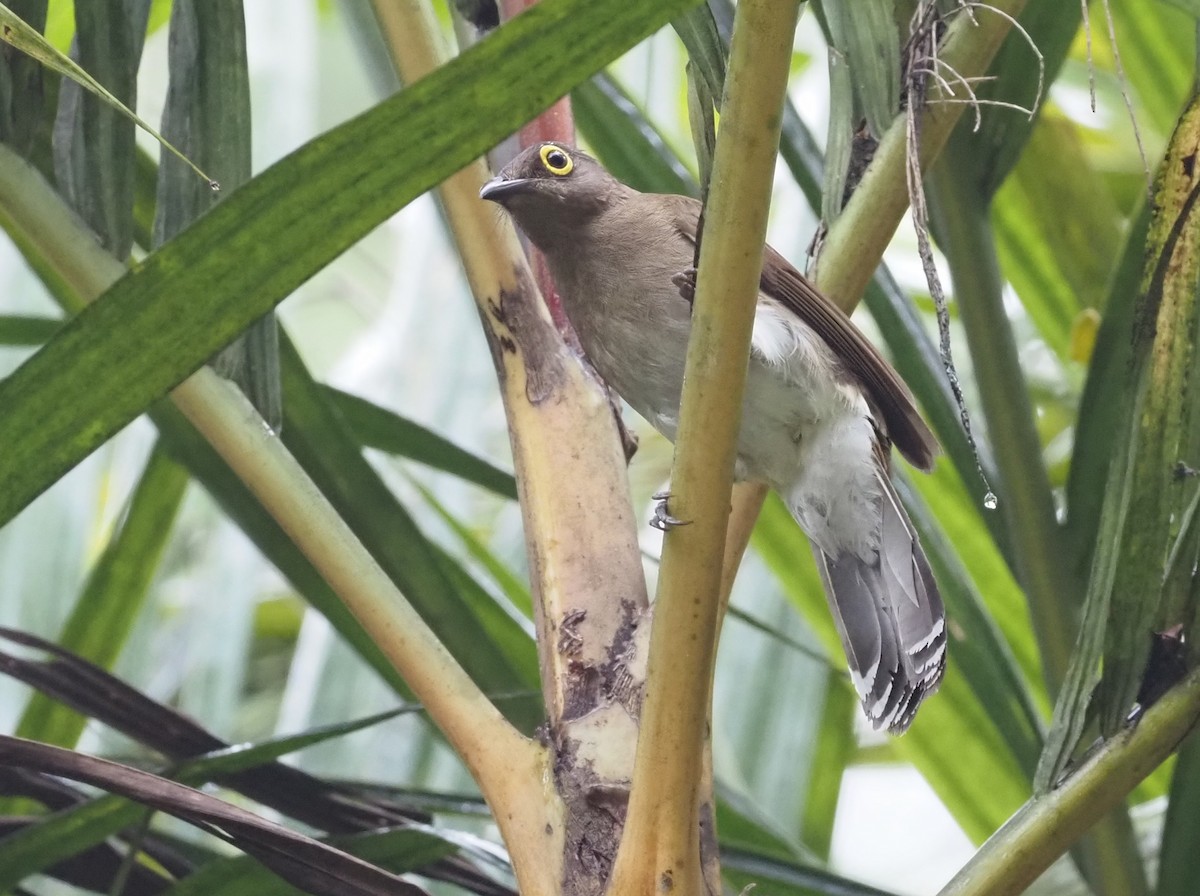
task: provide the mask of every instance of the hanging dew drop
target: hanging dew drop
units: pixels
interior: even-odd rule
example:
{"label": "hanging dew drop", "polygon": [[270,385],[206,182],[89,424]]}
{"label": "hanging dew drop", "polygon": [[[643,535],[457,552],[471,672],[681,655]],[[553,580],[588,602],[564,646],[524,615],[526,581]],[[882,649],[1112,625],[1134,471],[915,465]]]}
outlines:
{"label": "hanging dew drop", "polygon": [[990,489],[985,495],[983,501],[983,506],[988,510],[995,510],[998,505],[998,498]]}

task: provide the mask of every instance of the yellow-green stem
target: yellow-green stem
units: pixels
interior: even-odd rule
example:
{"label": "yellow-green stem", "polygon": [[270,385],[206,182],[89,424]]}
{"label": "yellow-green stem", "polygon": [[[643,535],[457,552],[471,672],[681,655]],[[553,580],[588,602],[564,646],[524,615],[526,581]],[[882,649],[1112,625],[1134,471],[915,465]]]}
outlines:
{"label": "yellow-green stem", "polygon": [[708,701],[715,649],[723,559],[735,450],[780,125],[780,116],[799,5],[797,1],[741,0],[737,12],[700,264],[672,481],[671,513],[692,523],[672,529],[665,539],[652,634],[646,696],[629,810],[609,892],[649,894],[668,889],[691,896],[704,890],[699,851],[698,788],[708,747]]}
{"label": "yellow-green stem", "polygon": [[1023,892],[1044,870],[1110,810],[1122,804],[1132,789],[1164,761],[1200,722],[1200,670],[1195,670],[1152,707],[1135,728],[1125,730],[1104,744],[1058,788],[1031,800],[984,844],[968,864],[942,889],[940,896],[1014,896]]}

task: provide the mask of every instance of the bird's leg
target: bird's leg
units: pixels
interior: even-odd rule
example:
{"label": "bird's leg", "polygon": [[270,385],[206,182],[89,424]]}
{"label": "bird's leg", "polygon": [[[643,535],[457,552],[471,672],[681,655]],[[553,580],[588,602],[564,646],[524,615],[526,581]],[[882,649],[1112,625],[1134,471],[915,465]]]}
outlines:
{"label": "bird's leg", "polygon": [[654,515],[650,522],[650,526],[664,532],[676,527],[690,524],[691,520],[681,520],[670,515],[668,508],[668,501],[671,495],[669,491],[661,491],[652,496],[656,502]]}
{"label": "bird's leg", "polygon": [[696,286],[697,269],[694,267],[690,267],[672,276],[671,281],[678,289],[681,296],[691,306],[694,302]]}

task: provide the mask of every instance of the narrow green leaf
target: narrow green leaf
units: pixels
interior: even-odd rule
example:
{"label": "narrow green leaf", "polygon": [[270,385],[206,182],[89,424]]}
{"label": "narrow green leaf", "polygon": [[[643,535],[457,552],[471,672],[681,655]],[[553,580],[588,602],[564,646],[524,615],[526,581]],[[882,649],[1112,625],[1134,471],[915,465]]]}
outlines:
{"label": "narrow green leaf", "polygon": [[[60,334],[0,386],[0,443],[11,446],[0,469],[0,523],[5,521],[83,457],[366,232],[475,157],[603,65],[692,4],[686,0],[631,7],[619,0],[547,0],[516,18],[442,68],[368,112],[314,140],[237,191],[80,314]],[[0,206],[6,205],[14,184],[0,184]],[[9,165],[0,165],[0,180],[14,177]],[[447,119],[445,108],[454,107],[458,113]],[[121,350],[137,343],[138,353]]]}
{"label": "narrow green leaf", "polygon": [[[396,830],[328,839],[329,844],[395,873],[415,871],[455,852],[457,848],[430,828]],[[290,896],[298,891],[250,857],[240,856],[215,860],[165,890],[162,896],[206,896],[216,893],[229,896]]]}
{"label": "narrow green leaf", "polygon": [[[974,648],[970,634],[962,639],[951,638],[948,671],[937,695],[924,704],[908,734],[895,740],[895,748],[922,773],[969,836],[982,842],[1030,795],[1028,782],[997,724],[964,676],[978,665],[958,661],[958,652]],[[769,496],[751,542],[779,578],[787,594],[831,656],[842,657],[841,643],[826,604],[824,592],[802,534],[776,496]],[[948,601],[957,593],[947,590]]]}
{"label": "narrow green leaf", "polygon": [[324,390],[361,445],[413,460],[472,482],[505,498],[517,499],[514,475],[498,468],[421,425],[362,398],[325,385]]}
{"label": "narrow green leaf", "polygon": [[1200,842],[1200,737],[1191,736],[1185,741],[1179,751],[1170,789],[1170,796],[1163,828],[1159,862],[1157,896],[1192,896],[1196,886],[1196,844]]}
{"label": "narrow green leaf", "polygon": [[62,320],[48,317],[17,315],[0,315],[0,345],[13,346],[39,346],[52,337],[63,324]]}
{"label": "narrow green leaf", "polygon": [[828,53],[828,71],[830,87],[830,111],[825,150],[824,167],[824,181],[819,209],[823,224],[828,227],[836,220],[843,207],[853,147],[853,138],[857,123],[854,113],[854,101],[852,75],[845,55],[831,47]]}
{"label": "narrow green leaf", "polygon": [[692,8],[672,21],[672,26],[687,50],[687,54],[697,74],[703,81],[708,95],[719,103],[723,95],[728,51],[722,40],[712,11],[707,3]]}
{"label": "narrow green leaf", "polygon": [[1051,692],[1058,691],[1070,660],[1072,632],[1081,589],[1080,584],[1066,575],[1064,537],[1056,519],[1054,502],[1014,330],[1003,303],[1003,282],[995,256],[995,242],[986,203],[967,171],[946,161],[964,153],[965,129],[960,126],[951,137],[947,153],[933,167],[928,199],[933,233],[946,257],[972,361],[997,468],[996,491],[1000,498],[999,513],[1008,531],[1015,572],[1027,596],[1042,657],[1042,668]]}
{"label": "narrow green leaf", "polygon": [[[35,141],[46,138],[47,124],[46,89],[43,66],[36,60],[23,53],[0,53],[0,139],[25,156],[33,155]],[[48,0],[10,0],[8,5],[14,15],[36,32],[42,32],[46,28]]]}
{"label": "narrow green leaf", "polygon": [[816,734],[816,749],[813,757],[801,828],[803,844],[815,855],[824,861],[829,859],[837,807],[840,796],[843,775],[856,750],[855,720],[859,711],[859,704],[853,689],[844,679],[830,676],[825,685],[825,704]]}
{"label": "narrow green leaf", "polygon": [[3,33],[7,40],[20,34],[23,52],[41,52],[40,61],[66,76],[62,83],[54,135],[54,169],[59,188],[99,238],[101,245],[119,260],[127,259],[131,249],[136,116],[128,110],[136,104],[136,79],[145,33],[150,0],[103,0],[75,5],[76,29],[75,49],[79,60],[78,66],[52,48],[37,34],[6,21]]}
{"label": "narrow green leaf", "polygon": [[204,781],[227,776],[264,765],[289,754],[363,730],[407,714],[422,711],[419,706],[405,706],[349,721],[320,726],[295,734],[270,737],[256,742],[235,744],[186,761],[178,765],[171,776],[193,781]]}
{"label": "narrow green leaf", "polygon": [[[1200,100],[1193,100],[1178,126],[1160,170],[1154,203],[1159,212],[1151,219],[1141,285],[1133,314],[1132,341],[1116,428],[1113,457],[1108,472],[1086,602],[1067,685],[1059,699],[1037,779],[1040,791],[1053,786],[1083,733],[1096,682],[1102,730],[1110,735],[1122,725],[1137,693],[1153,633],[1182,620],[1162,616],[1164,609],[1177,614],[1193,599],[1189,588],[1182,593],[1164,593],[1164,565],[1181,523],[1180,514],[1190,498],[1191,484],[1177,473],[1177,464],[1190,462],[1200,451],[1197,429],[1200,425],[1193,355],[1200,306],[1195,297],[1200,274],[1200,221],[1194,213],[1200,187],[1194,181],[1192,163],[1200,137]],[[1098,669],[1103,654],[1103,678]]]}
{"label": "narrow green leaf", "polygon": [[[215,182],[189,161],[154,129],[135,114],[130,107],[135,104],[132,79],[135,78],[149,13],[150,0],[132,0],[113,3],[96,1],[77,5],[77,28],[82,66],[60,52],[39,31],[45,25],[44,2],[41,23],[24,21],[18,12],[0,3],[0,38],[42,65],[64,76],[154,137],[157,141],[194,170],[197,175],[215,188]],[[63,94],[68,116],[75,117],[79,96],[66,89]],[[100,124],[96,134],[111,133],[132,151],[132,145],[110,123]],[[108,246],[118,255],[124,255],[118,243]],[[117,224],[117,219],[109,218],[107,224]],[[100,81],[110,83],[111,92]],[[92,55],[91,46],[100,51]],[[92,44],[93,34],[99,42]]]}
{"label": "narrow green leaf", "polygon": [[1112,589],[1101,681],[1097,700],[1103,734],[1111,735],[1121,727],[1138,692],[1151,645],[1149,634],[1192,619],[1196,600],[1190,589],[1196,542],[1185,550],[1187,576],[1172,575],[1166,565],[1176,540],[1183,534],[1185,512],[1195,488],[1194,478],[1180,474],[1180,463],[1193,470],[1200,465],[1200,390],[1195,343],[1200,333],[1200,216],[1194,207],[1200,187],[1191,168],[1200,142],[1200,100],[1195,100],[1184,114],[1165,157],[1155,201],[1160,214],[1151,223],[1146,272],[1134,321],[1129,415],[1120,430],[1130,442],[1130,467],[1113,469],[1127,475],[1109,481],[1109,499],[1128,501],[1119,541],[1106,543],[1115,564],[1111,581],[1106,575],[1095,584]]}
{"label": "narrow green leaf", "polygon": [[[989,71],[989,80],[977,86],[977,95],[986,102],[999,102],[1030,110],[1044,107],[1048,100],[1047,93],[1066,59],[1081,20],[1081,7],[1074,3],[1028,3],[1017,20],[1024,34],[1015,30],[1000,48]],[[988,109],[985,105],[972,158],[985,196],[994,194],[1023,155],[1027,141],[1038,120],[1022,113],[1018,109],[998,108]],[[1092,20],[1093,31],[1097,30],[1097,17]],[[993,14],[988,10],[980,9],[980,15]],[[1063,167],[1055,166],[1054,171],[1065,171]],[[952,81],[951,73],[942,73]]]}
{"label": "narrow green leaf", "polygon": [[572,93],[572,108],[578,129],[611,173],[619,179],[641,191],[681,194],[698,197],[698,188],[695,178],[674,151],[669,148],[662,134],[629,94],[609,72],[600,72],[590,80],[579,85]]}
{"label": "narrow green leaf", "polygon": [[1070,555],[1076,577],[1085,580],[1091,568],[1110,463],[1119,434],[1123,396],[1128,373],[1133,317],[1144,260],[1151,205],[1142,202],[1140,210],[1134,215],[1103,306],[1103,315],[1092,352],[1076,422],[1074,444],[1067,486],[1067,532],[1072,545]]}
{"label": "narrow green leaf", "polygon": [[[893,14],[895,0],[856,0],[852,2],[822,4],[829,31],[831,50],[843,55],[859,102],[871,131],[876,138],[881,137],[891,125],[899,110],[900,94],[900,36]],[[844,108],[835,110],[840,115],[846,114],[849,110]]]}
{"label": "narrow green leaf", "polygon": [[444,644],[485,692],[510,694],[529,693],[531,698],[507,703],[504,710],[523,730],[530,731],[542,721],[535,648],[529,635],[484,593],[487,606],[482,606],[476,594],[464,590],[466,581],[450,581],[439,555],[363,456],[360,448],[325,393],[313,381],[287,337],[280,342],[285,404],[284,442],[293,455]]}
{"label": "narrow green leaf", "polygon": [[[62,647],[106,669],[111,668],[125,644],[156,575],[189,479],[186,471],[155,446],[130,500],[128,509],[118,531],[96,561],[70,615],[56,641]],[[86,724],[86,719],[71,709],[40,694],[33,695],[15,731],[18,736],[66,747],[74,747]]]}
{"label": "narrow green leaf", "polygon": [[[172,5],[169,64],[170,78],[162,126],[165,137],[221,181],[226,195],[248,181],[251,175],[251,127],[250,94],[242,0],[178,0]],[[278,431],[282,423],[278,352],[278,328],[273,312],[257,321],[212,360],[215,371],[237,383],[271,428]],[[175,159],[167,157],[158,168],[157,210],[153,244],[157,248],[209,210],[219,198]]]}
{"label": "narrow green leaf", "polygon": [[533,613],[532,599],[528,587],[471,531],[470,527],[460,520],[439,502],[433,493],[416,480],[412,480],[413,485],[443,522],[454,532],[469,555],[484,568],[512,605],[517,610],[527,619],[532,619]]}

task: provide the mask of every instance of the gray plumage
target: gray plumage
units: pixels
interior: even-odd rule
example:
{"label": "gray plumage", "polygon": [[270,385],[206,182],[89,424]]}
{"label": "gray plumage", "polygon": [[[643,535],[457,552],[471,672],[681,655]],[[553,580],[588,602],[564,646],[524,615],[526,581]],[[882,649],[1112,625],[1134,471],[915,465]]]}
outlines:
{"label": "gray plumage", "polygon": [[[889,455],[892,442],[919,469],[931,468],[937,445],[900,378],[851,321],[785,260],[767,246],[753,333],[735,474],[739,479],[765,482],[778,492],[812,544],[855,685],[869,721],[899,734],[909,726],[921,701],[936,689],[944,672],[946,635],[942,602],[916,533],[889,480]],[[672,279],[692,266],[700,205],[688,197],[641,193],[617,181],[591,157],[571,147],[546,142],[525,150],[481,190],[481,197],[500,203],[546,258],[567,313],[592,364],[625,401],[671,441],[675,436],[692,307]]]}

